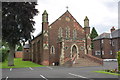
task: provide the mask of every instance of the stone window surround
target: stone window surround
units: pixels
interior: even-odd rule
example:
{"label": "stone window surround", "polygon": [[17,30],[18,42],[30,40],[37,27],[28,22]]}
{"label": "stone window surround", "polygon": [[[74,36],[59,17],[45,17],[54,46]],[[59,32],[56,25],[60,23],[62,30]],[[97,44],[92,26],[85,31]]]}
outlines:
{"label": "stone window surround", "polygon": [[75,28],[73,31],[73,39],[76,39],[77,37],[77,30]]}
{"label": "stone window surround", "polygon": [[60,27],[58,31],[58,36],[59,38],[63,37],[63,31],[61,27]]}
{"label": "stone window surround", "polygon": [[67,25],[66,30],[66,38],[70,38],[70,29]]}
{"label": "stone window surround", "polygon": [[51,54],[55,54],[55,48],[52,44],[50,51]]}

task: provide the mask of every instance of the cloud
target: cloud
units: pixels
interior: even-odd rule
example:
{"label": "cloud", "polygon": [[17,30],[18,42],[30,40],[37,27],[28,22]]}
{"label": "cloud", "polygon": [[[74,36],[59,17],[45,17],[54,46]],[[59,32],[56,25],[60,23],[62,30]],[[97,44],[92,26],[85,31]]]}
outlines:
{"label": "cloud", "polygon": [[[117,21],[118,17],[118,0],[38,0],[38,6],[35,7],[40,11],[40,12],[38,16],[36,16],[34,20],[36,21],[36,23],[34,27],[36,28],[36,30],[34,34],[35,36],[39,33],[40,33],[42,29],[42,24],[41,26],[42,20],[42,14],[44,10],[48,10],[47,11],[49,15],[49,20],[48,18],[50,25],[53,22],[59,17],[66,11],[66,6],[67,6],[70,8],[68,9],[71,13],[82,26],[84,27],[84,21],[83,21],[86,15],[90,20],[90,27],[93,27],[94,26],[99,33],[103,33],[105,31],[109,31],[109,29],[113,26],[117,26],[118,24],[118,19]],[[103,28],[104,26],[104,30]]]}

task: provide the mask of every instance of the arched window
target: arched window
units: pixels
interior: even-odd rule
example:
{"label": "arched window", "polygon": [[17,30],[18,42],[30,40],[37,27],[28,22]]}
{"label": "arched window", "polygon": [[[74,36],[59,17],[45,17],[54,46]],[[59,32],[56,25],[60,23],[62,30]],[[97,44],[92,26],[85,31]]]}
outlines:
{"label": "arched window", "polygon": [[66,27],[66,39],[69,39],[70,37],[70,28],[68,27]]}
{"label": "arched window", "polygon": [[77,30],[75,28],[73,31],[73,39],[77,39]]}
{"label": "arched window", "polygon": [[53,45],[51,47],[51,54],[55,54],[55,49]]}
{"label": "arched window", "polygon": [[62,28],[60,27],[58,31],[58,37],[61,38],[62,36]]}

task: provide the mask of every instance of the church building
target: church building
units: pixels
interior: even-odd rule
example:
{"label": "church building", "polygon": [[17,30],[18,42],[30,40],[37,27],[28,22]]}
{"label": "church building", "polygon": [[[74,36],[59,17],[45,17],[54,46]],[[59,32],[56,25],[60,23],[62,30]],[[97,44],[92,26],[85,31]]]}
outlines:
{"label": "church building", "polygon": [[102,59],[100,59],[94,56],[92,56],[91,46],[90,31],[89,20],[87,16],[85,17],[84,22],[84,27],[81,26],[77,21],[71,14],[68,10],[61,16],[55,21],[51,24],[49,24],[48,18],[48,14],[46,10],[45,10],[42,15],[42,32],[37,36],[35,38],[31,40],[29,45],[29,47],[27,43],[27,49],[25,46],[24,51],[23,60],[27,60],[32,61],[34,62],[42,65],[53,66],[57,65],[62,66],[93,66],[102,65],[103,63]]}

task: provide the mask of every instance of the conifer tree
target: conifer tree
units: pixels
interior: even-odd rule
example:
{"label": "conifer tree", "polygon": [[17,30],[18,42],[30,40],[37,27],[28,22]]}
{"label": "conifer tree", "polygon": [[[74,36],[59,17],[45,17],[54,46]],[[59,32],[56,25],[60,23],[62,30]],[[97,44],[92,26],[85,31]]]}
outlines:
{"label": "conifer tree", "polygon": [[91,49],[95,48],[94,47],[93,44],[93,39],[98,36],[98,34],[95,28],[93,27],[90,35],[91,41]]}

